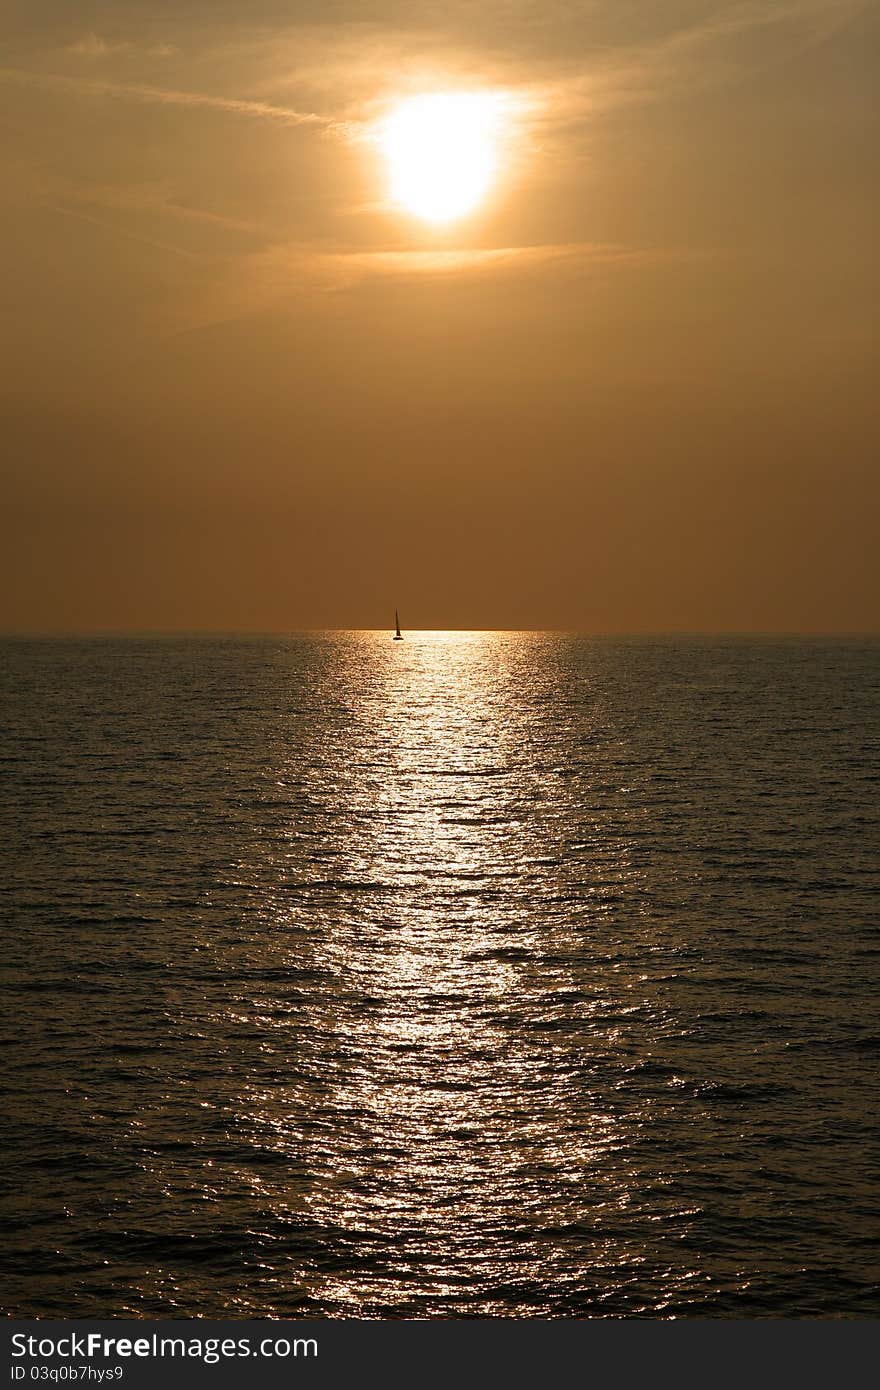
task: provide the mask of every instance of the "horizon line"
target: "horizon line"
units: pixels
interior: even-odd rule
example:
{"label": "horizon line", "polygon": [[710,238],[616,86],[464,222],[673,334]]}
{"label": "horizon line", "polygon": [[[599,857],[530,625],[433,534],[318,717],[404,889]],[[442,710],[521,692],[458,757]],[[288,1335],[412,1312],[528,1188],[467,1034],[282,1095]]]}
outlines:
{"label": "horizon line", "polygon": [[[880,638],[880,629],[842,628],[717,628],[595,629],[562,627],[451,627],[403,628],[404,634],[433,635],[449,633],[476,634],[508,633],[512,634],[573,636],[593,639],[674,638]],[[394,631],[391,627],[358,627],[334,625],[318,627],[264,628],[232,628],[218,627],[170,628],[156,627],[134,628],[93,627],[73,628],[0,628],[0,640],[14,639],[143,638],[232,637],[245,638],[305,636],[332,633],[384,634]]]}

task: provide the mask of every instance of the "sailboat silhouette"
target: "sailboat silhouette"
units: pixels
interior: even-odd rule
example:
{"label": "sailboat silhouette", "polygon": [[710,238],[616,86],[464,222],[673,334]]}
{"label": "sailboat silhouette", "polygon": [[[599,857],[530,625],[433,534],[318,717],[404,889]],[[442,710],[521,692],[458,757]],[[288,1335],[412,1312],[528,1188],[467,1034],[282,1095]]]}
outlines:
{"label": "sailboat silhouette", "polygon": [[402,640],[402,634],[400,628],[398,612],[395,608],[395,629],[396,627],[395,635],[393,640]]}

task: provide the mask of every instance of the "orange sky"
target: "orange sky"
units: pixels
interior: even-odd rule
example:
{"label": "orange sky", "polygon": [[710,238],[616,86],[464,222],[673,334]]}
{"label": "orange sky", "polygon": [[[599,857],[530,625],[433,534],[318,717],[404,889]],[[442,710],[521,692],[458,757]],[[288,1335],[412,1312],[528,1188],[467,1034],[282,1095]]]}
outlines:
{"label": "orange sky", "polygon": [[[867,0],[809,0],[424,3],[420,0],[182,0],[172,7],[145,0],[19,0],[4,23],[0,200],[3,465],[0,624],[6,630],[387,628],[396,604],[407,627],[542,627],[605,631],[735,630],[876,631],[880,626],[876,374],[878,8]],[[370,132],[391,101],[420,92],[462,89],[505,93],[515,110],[495,187],[477,212],[440,229],[389,205],[384,170]]]}

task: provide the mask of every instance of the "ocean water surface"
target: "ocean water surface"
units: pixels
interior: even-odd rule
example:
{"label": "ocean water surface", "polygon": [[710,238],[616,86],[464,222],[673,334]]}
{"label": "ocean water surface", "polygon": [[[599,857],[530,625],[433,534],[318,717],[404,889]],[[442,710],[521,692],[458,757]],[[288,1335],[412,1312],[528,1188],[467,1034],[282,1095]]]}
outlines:
{"label": "ocean water surface", "polygon": [[305,1317],[880,1316],[879,964],[880,645],[867,641],[686,639],[616,641],[531,633],[325,633],[290,637],[8,640],[2,646],[4,1065],[4,1311],[22,1316]]}

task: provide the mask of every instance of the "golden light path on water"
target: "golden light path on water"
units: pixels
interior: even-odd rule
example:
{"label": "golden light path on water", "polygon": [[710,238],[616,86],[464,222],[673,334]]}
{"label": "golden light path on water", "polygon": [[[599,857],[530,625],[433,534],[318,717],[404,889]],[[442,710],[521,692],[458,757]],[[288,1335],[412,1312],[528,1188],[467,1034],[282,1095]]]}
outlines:
{"label": "golden light path on water", "polygon": [[[540,700],[519,685],[515,641],[500,652],[497,634],[410,634],[402,648],[372,637],[366,673],[361,642],[353,647],[341,685],[337,664],[315,699],[326,729],[305,758],[305,815],[293,813],[278,850],[293,872],[282,899],[266,905],[266,925],[296,939],[278,957],[324,981],[319,1010],[308,1004],[263,1016],[276,1051],[300,1056],[300,1081],[286,1090],[246,1087],[236,1104],[247,1126],[264,1129],[279,1153],[297,1155],[305,1181],[266,1189],[332,1243],[340,1268],[316,1269],[305,1287],[341,1315],[366,1316],[460,1301],[486,1315],[500,1310],[497,1291],[554,1283],[556,1300],[577,1299],[583,1281],[585,1240],[596,1280],[619,1261],[612,1220],[631,1200],[627,1129],[589,1073],[599,1051],[616,1048],[630,1011],[656,1010],[636,977],[614,965],[584,976],[584,929],[594,931],[607,903],[633,884],[626,837],[603,834],[601,877],[567,897],[570,792],[562,764],[553,768],[560,732],[547,727]],[[304,777],[300,746],[280,774],[283,787]],[[271,1291],[284,1299],[283,1279]]]}

